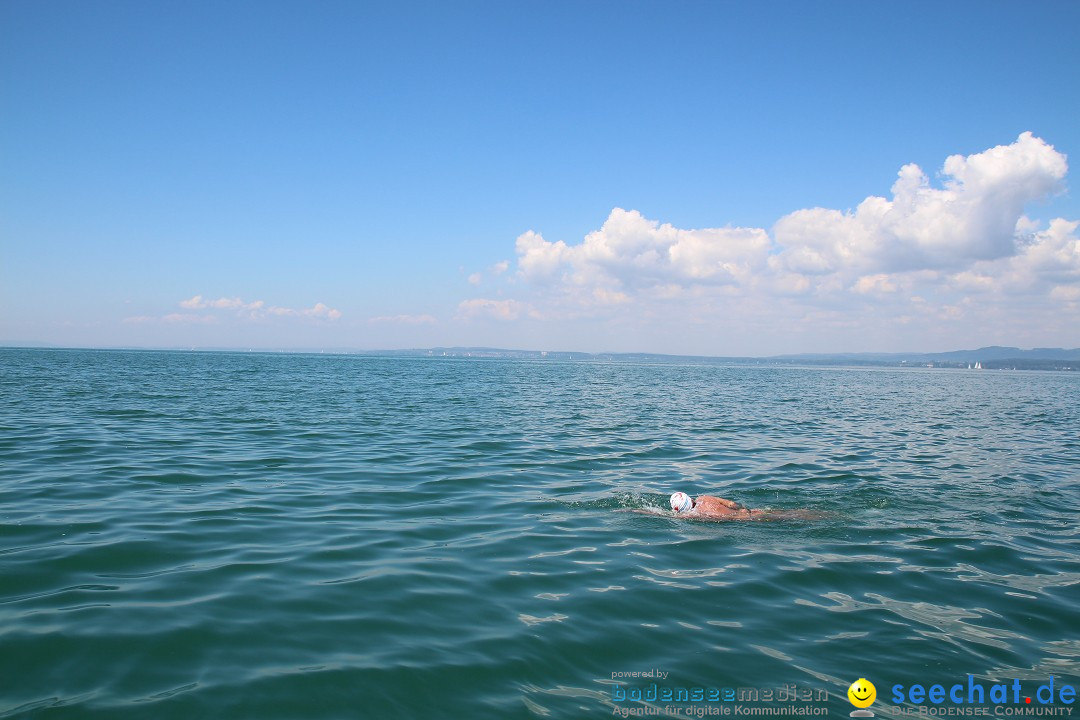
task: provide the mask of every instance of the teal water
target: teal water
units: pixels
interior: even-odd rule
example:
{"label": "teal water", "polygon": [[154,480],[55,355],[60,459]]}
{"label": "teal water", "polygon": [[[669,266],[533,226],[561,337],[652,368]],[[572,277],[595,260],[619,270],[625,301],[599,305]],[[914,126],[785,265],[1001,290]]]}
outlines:
{"label": "teal water", "polygon": [[[471,718],[612,716],[615,691],[644,684],[613,685],[612,673],[660,669],[671,686],[825,689],[831,716],[847,717],[846,687],[859,676],[873,680],[883,701],[890,685],[1015,678],[1038,685],[1051,676],[1075,684],[1080,671],[1080,375],[1068,373],[829,369],[216,353],[0,350],[0,718]],[[661,513],[669,492],[728,496],[754,508],[819,510],[819,520],[709,523],[677,521]]]}

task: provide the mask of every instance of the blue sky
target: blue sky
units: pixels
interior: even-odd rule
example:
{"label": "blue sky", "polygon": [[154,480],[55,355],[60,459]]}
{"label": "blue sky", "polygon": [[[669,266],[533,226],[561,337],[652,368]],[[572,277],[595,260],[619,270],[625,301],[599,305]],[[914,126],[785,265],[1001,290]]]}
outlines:
{"label": "blue sky", "polygon": [[1069,159],[1080,158],[1079,3],[653,2],[315,2],[65,2],[6,0],[0,9],[0,341],[76,345],[386,348],[467,345],[594,351],[655,351],[729,355],[814,351],[940,350],[979,345],[1080,346],[1080,204],[1069,187]]}

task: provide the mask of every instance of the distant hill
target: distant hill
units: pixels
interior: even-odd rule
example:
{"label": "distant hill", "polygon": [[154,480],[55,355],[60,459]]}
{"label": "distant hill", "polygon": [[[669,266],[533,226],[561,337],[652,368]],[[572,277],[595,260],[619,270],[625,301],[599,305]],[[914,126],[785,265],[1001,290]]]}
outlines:
{"label": "distant hill", "polygon": [[481,347],[460,347],[391,351],[385,354],[398,354],[451,357],[641,362],[650,363],[691,362],[711,364],[836,365],[912,367],[927,366],[951,368],[966,368],[977,364],[984,369],[1080,370],[1080,349],[1040,348],[1025,350],[1013,347],[992,346],[971,350],[963,350],[934,353],[862,353],[798,354],[763,357],[726,357],[671,355],[648,353],[587,353],[583,352],[515,350]]}
{"label": "distant hill", "polygon": [[1025,350],[1014,347],[989,346],[977,349],[930,353],[911,352],[907,353],[854,353],[800,354],[773,356],[779,360],[821,360],[825,359],[855,361],[900,362],[932,362],[937,361],[960,362],[980,362],[1006,360],[1065,360],[1080,361],[1080,348],[1069,349],[1057,348],[1037,348]]}
{"label": "distant hill", "polygon": [[453,357],[642,362],[693,362],[702,363],[847,365],[908,367],[925,366],[963,368],[979,363],[985,369],[1007,368],[1014,369],[1080,370],[1080,349],[1040,348],[1025,350],[1013,347],[991,346],[973,350],[963,350],[935,353],[861,353],[797,354],[763,357],[729,357],[672,355],[650,353],[592,353],[565,351],[544,351],[503,349],[484,347],[455,347],[390,351],[384,354],[396,354]]}
{"label": "distant hill", "polygon": [[1080,348],[1069,349],[1057,348],[1037,348],[1026,350],[1013,347],[989,346],[972,350],[963,350],[933,353],[867,353],[811,354],[774,356],[773,360],[792,363],[857,365],[965,367],[978,365],[984,369],[1080,370]]}
{"label": "distant hill", "polygon": [[996,361],[1003,359],[1067,359],[1067,361],[1080,361],[1080,347],[1069,350],[1062,348],[1036,348],[1029,350],[1022,350],[1018,348],[1005,348],[1000,345],[991,345],[975,350],[953,350],[941,353],[804,353],[792,355],[774,355],[773,359],[804,359],[804,361],[818,361],[818,359],[848,359],[848,361],[869,361],[900,362],[904,361],[928,363],[936,361],[948,361],[958,363]]}
{"label": "distant hill", "polygon": [[1013,347],[991,346],[968,351],[954,351],[930,354],[926,356],[933,359],[960,361],[977,360],[981,361],[994,360],[1024,359],[1063,360],[1080,360],[1080,348],[1071,349],[1053,348],[1036,348],[1029,350],[1024,350]]}
{"label": "distant hill", "polygon": [[[269,348],[240,349],[236,348],[111,348],[148,351],[267,352],[294,354],[318,353],[408,357],[444,357],[533,360],[605,361],[612,362],[724,364],[907,367],[964,368],[979,366],[984,369],[1060,370],[1080,371],[1080,348],[1035,348],[1026,350],[1013,347],[989,346],[977,349],[930,353],[813,353],[778,355],[765,357],[676,355],[655,353],[591,353],[571,351],[516,350],[485,347],[447,347],[382,350],[361,350],[346,348],[275,349]],[[0,343],[5,347],[30,346],[34,344]],[[37,347],[61,349],[41,344]]]}

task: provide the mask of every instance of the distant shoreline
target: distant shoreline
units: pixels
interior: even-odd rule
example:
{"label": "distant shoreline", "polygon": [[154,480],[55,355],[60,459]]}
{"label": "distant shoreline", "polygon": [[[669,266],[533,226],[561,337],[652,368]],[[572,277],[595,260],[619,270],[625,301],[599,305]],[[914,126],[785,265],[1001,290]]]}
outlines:
{"label": "distant shoreline", "polygon": [[434,357],[525,360],[628,362],[668,364],[689,362],[724,365],[743,365],[952,369],[973,371],[988,370],[1080,371],[1080,349],[1042,348],[1028,350],[996,346],[967,351],[963,350],[937,353],[874,353],[800,354],[756,357],[752,356],[706,356],[654,353],[596,353],[569,351],[520,350],[479,347],[461,347],[378,350],[362,350],[350,348],[246,348],[224,347],[73,347],[28,343],[0,343],[1,349],[167,352],[202,352],[319,355],[351,355],[397,357]]}

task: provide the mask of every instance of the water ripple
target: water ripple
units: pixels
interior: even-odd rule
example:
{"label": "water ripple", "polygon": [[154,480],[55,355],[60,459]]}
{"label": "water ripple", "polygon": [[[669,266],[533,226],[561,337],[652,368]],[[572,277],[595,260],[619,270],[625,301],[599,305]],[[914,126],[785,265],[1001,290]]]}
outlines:
{"label": "water ripple", "polygon": [[[616,672],[661,669],[675,686],[732,687],[798,683],[843,697],[850,679],[872,673],[903,684],[955,677],[1075,678],[1080,672],[1080,647],[1075,639],[1076,587],[1080,582],[1080,441],[1080,377],[1075,374],[743,367],[700,364],[569,363],[260,354],[0,350],[0,673],[13,680],[0,703],[0,717],[400,717],[580,717],[612,713]],[[811,510],[799,521],[686,523],[671,518],[666,497],[674,490],[723,494],[756,509]]]}

